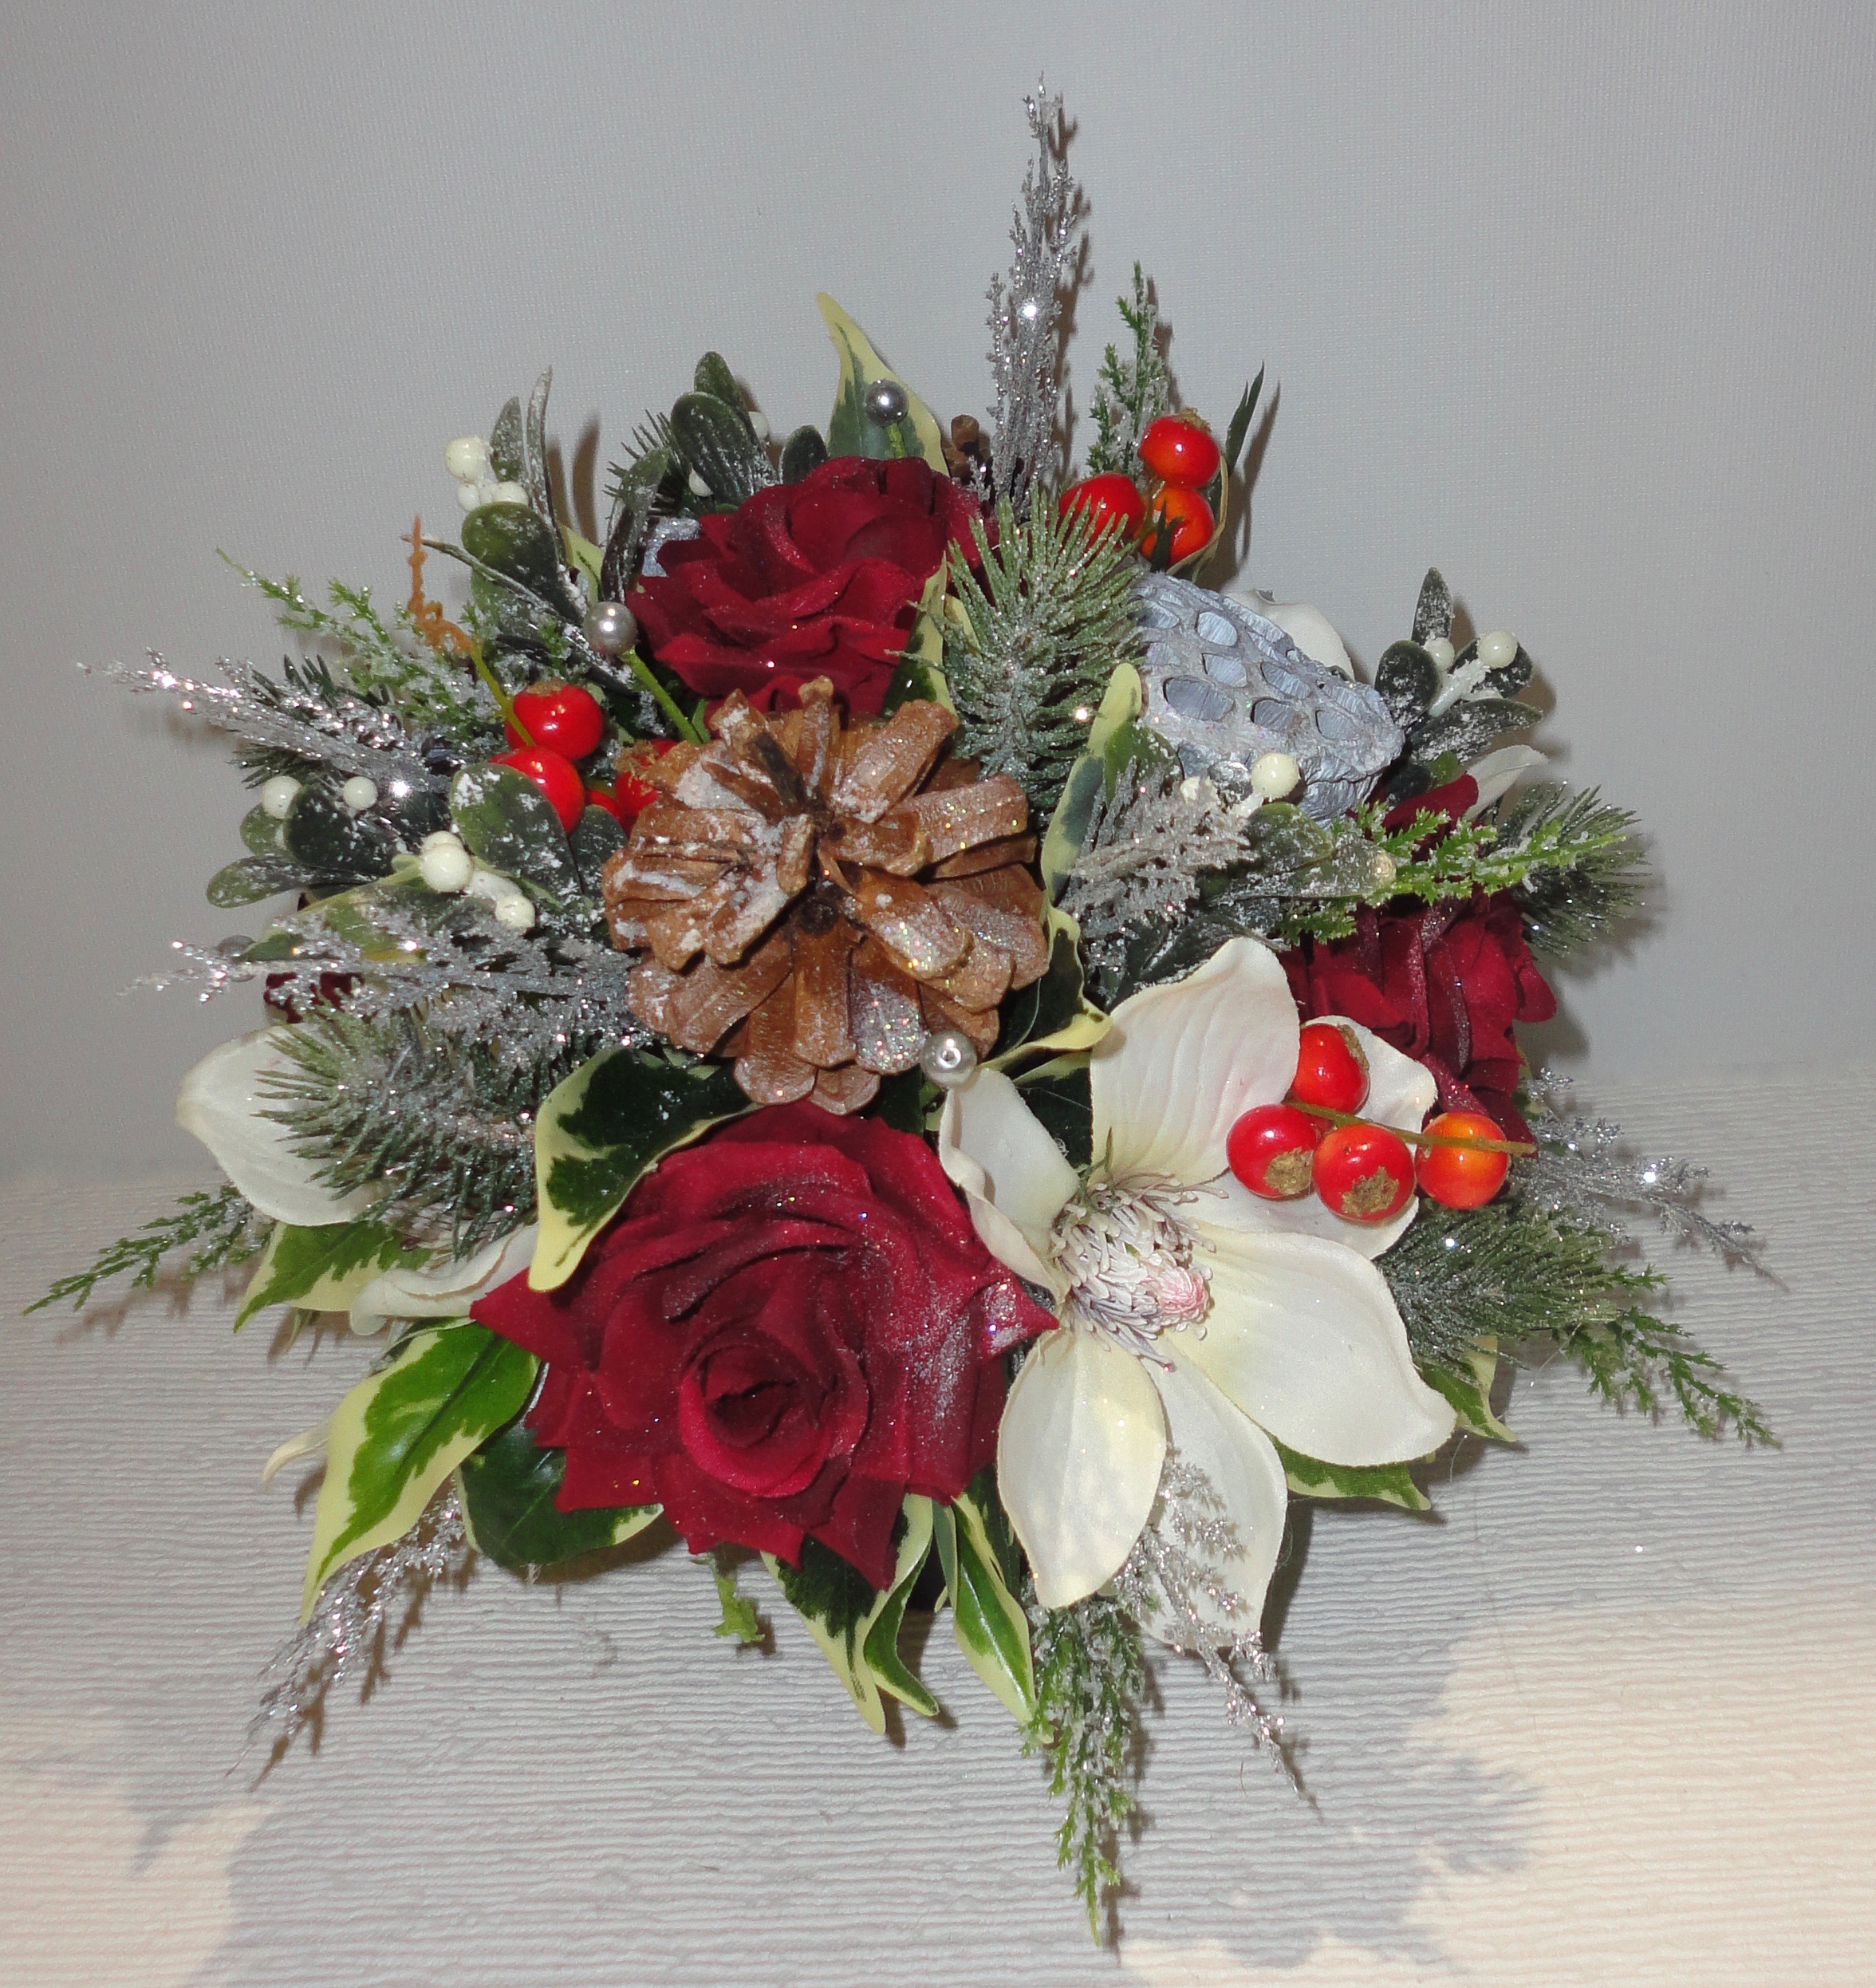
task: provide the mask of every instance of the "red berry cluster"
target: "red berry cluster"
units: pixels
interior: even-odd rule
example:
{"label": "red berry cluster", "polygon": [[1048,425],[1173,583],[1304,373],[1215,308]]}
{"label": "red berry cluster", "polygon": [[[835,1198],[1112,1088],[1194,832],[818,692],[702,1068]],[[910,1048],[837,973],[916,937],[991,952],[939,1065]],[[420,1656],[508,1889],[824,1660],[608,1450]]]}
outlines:
{"label": "red berry cluster", "polygon": [[1086,511],[1098,533],[1117,527],[1130,540],[1145,538],[1156,549],[1163,546],[1169,563],[1175,566],[1210,543],[1216,526],[1216,515],[1205,493],[1218,478],[1223,460],[1218,444],[1197,415],[1184,411],[1153,420],[1141,437],[1137,452],[1153,485],[1145,494],[1132,477],[1114,471],[1082,479],[1063,491],[1058,504],[1062,515]]}
{"label": "red berry cluster", "polygon": [[1438,1114],[1421,1132],[1405,1134],[1358,1116],[1370,1090],[1367,1061],[1353,1031],[1340,1024],[1317,1021],[1301,1031],[1298,1067],[1286,1102],[1255,1107],[1236,1120],[1228,1137],[1227,1154],[1231,1171],[1252,1193],[1272,1200],[1296,1199],[1313,1189],[1331,1211],[1348,1221],[1379,1224],[1401,1212],[1417,1186],[1440,1205],[1458,1209],[1480,1206],[1497,1193],[1508,1171],[1508,1146],[1499,1126],[1480,1113],[1456,1112]]}
{"label": "red berry cluster", "polygon": [[[655,790],[629,771],[630,753],[612,786],[588,784],[577,764],[597,751],[606,732],[604,712],[591,693],[577,685],[541,683],[516,694],[512,704],[513,718],[506,728],[514,747],[495,757],[492,763],[510,768],[535,783],[550,803],[563,830],[570,832],[587,806],[599,807],[629,829],[637,814],[655,796]],[[633,750],[659,755],[670,749],[669,742],[656,741]]]}

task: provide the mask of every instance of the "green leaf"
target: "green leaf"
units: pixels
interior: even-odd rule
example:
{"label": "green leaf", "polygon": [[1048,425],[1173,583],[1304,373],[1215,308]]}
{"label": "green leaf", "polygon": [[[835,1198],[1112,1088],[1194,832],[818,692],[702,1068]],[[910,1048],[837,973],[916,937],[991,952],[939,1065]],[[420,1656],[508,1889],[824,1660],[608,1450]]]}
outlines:
{"label": "green leaf", "polygon": [[460,534],[462,550],[496,574],[518,582],[549,604],[564,605],[565,592],[559,552],[552,529],[530,505],[505,503],[481,506],[463,518]]}
{"label": "green leaf", "polygon": [[1084,977],[1080,958],[1078,925],[1074,919],[1049,905],[1045,921],[1052,932],[1049,966],[1042,978],[1007,1000],[1003,1012],[1003,1024],[996,1052],[999,1059],[1020,1045],[1050,1035],[1082,1012]]}
{"label": "green leaf", "polygon": [[953,1614],[954,1635],[968,1663],[1025,1728],[1035,1711],[1035,1688],[1027,1620],[1014,1594],[1020,1578],[1012,1540],[989,1471],[985,1471],[964,1495],[934,1513],[934,1532]]}
{"label": "green leaf", "polygon": [[736,1589],[735,1566],[725,1566],[720,1560],[712,1560],[711,1564],[719,1601],[721,1619],[712,1631],[719,1638],[733,1637],[745,1647],[758,1645],[765,1640],[766,1629],[753,1603]]}
{"label": "green leaf", "polygon": [[743,406],[742,392],[725,358],[714,350],[706,351],[694,368],[693,386],[696,393],[711,396],[739,411]]}
{"label": "green leaf", "polygon": [[392,1229],[369,1220],[308,1227],[277,1224],[251,1280],[234,1325],[237,1331],[262,1308],[289,1302],[309,1312],[344,1311],[378,1276],[390,1269],[420,1267],[428,1260],[428,1252],[410,1246]]}
{"label": "green leaf", "polygon": [[[882,459],[922,457],[940,477],[948,476],[937,423],[908,384],[885,362],[861,329],[831,297],[822,293],[816,300],[839,357],[841,373],[834,407],[828,425],[827,445],[830,455]],[[883,427],[873,422],[865,412],[863,397],[866,386],[881,380],[895,381],[906,390],[908,406],[905,417]]]}
{"label": "green leaf", "polygon": [[617,818],[605,809],[590,805],[584,809],[569,838],[571,854],[588,893],[597,896],[601,870],[607,859],[625,844],[626,832]]}
{"label": "green leaf", "polygon": [[1248,435],[1265,377],[1265,369],[1261,366],[1255,380],[1246,389],[1228,425],[1223,453],[1224,467],[1228,478],[1236,475],[1240,452]]}
{"label": "green leaf", "polygon": [[739,506],[769,480],[769,460],[742,412],[739,396],[733,405],[709,393],[700,392],[681,396],[672,408],[671,428],[690,466],[708,488],[712,499],[726,506]]}
{"label": "green leaf", "polygon": [[936,1091],[916,1065],[912,1069],[882,1078],[873,1114],[883,1122],[901,1131],[921,1137],[924,1132],[928,1091],[936,1099]]}
{"label": "green leaf", "polygon": [[329,1424],[326,1476],[318,1500],[303,1598],[302,1619],[309,1615],[321,1588],[333,1571],[404,1536],[450,1473],[498,1429],[518,1414],[532,1388],[537,1365],[534,1356],[469,1320],[415,1331],[396,1348],[387,1364],[366,1377],[341,1402]]}
{"label": "green leaf", "polygon": [[949,711],[954,709],[950,688],[943,669],[944,640],[940,618],[944,612],[948,568],[941,564],[926,582],[912,633],[896,668],[882,702],[882,715],[889,716],[908,700],[918,699],[937,703]]}
{"label": "green leaf", "polygon": [[1429,1501],[1413,1482],[1405,1462],[1365,1468],[1330,1464],[1293,1452],[1271,1438],[1285,1468],[1289,1489],[1295,1493],[1317,1498],[1366,1498],[1378,1500],[1414,1512],[1429,1509]]}
{"label": "green leaf", "polygon": [[899,1541],[893,1585],[881,1599],[865,1635],[862,1649],[865,1662],[878,1686],[927,1718],[939,1716],[939,1702],[901,1658],[897,1645],[906,1604],[932,1547],[934,1528],[932,1501],[911,1494],[903,1505],[905,1529]]}
{"label": "green leaf", "polygon": [[842,1558],[812,1538],[805,1540],[798,1569],[766,1554],[765,1564],[847,1689],[866,1724],[877,1734],[885,1730],[881,1688],[926,1717],[937,1716],[938,1703],[898,1655],[897,1640],[907,1599],[929,1552],[933,1535],[933,1507],[928,1499],[908,1495],[895,1527],[896,1560],[893,1584],[878,1592]]}
{"label": "green leaf", "polygon": [[621,1048],[602,1052],[582,1066],[548,1095],[537,1120],[535,1144],[540,1237],[528,1278],[535,1290],[555,1289],[573,1273],[590,1241],[614,1214],[644,1172],[662,1155],[691,1142],[714,1125],[751,1108],[728,1065],[703,1063],[682,1068],[663,1059]]}
{"label": "green leaf", "polygon": [[1130,664],[1116,668],[1089,732],[1086,748],[1073,765],[1044,838],[1041,852],[1042,880],[1051,901],[1057,897],[1080,851],[1097,799],[1112,783],[1106,762],[1124,728],[1132,728],[1145,706],[1141,679]]}
{"label": "green leaf", "polygon": [[517,1418],[461,1462],[459,1470],[468,1522],[476,1546],[503,1566],[516,1571],[557,1565],[625,1541],[651,1524],[662,1509],[656,1505],[561,1512],[554,1502],[564,1475],[564,1450],[538,1445],[523,1422]]}
{"label": "green leaf", "polygon": [[780,468],[781,479],[786,484],[798,483],[828,460],[827,444],[818,429],[810,425],[804,425],[790,433],[782,449]]}
{"label": "green leaf", "polygon": [[1516,1436],[1492,1412],[1490,1397],[1498,1366],[1497,1340],[1494,1335],[1480,1339],[1470,1359],[1468,1373],[1461,1374],[1446,1366],[1430,1361],[1421,1367],[1421,1377],[1453,1406],[1461,1430],[1488,1439],[1515,1444]]}
{"label": "green leaf", "polygon": [[487,868],[538,885],[564,901],[578,896],[581,885],[573,854],[554,811],[538,787],[511,768],[491,765],[463,768],[453,780],[448,799],[455,829],[472,855]]}
{"label": "green leaf", "polygon": [[519,396],[511,396],[499,412],[489,436],[490,466],[498,480],[521,482],[525,471],[523,416]]}
{"label": "green leaf", "polygon": [[282,822],[270,815],[264,808],[256,807],[243,817],[239,830],[242,843],[251,854],[261,858],[282,858],[286,853]]}
{"label": "green leaf", "polygon": [[394,832],[380,818],[355,815],[317,787],[307,785],[298,794],[282,826],[282,842],[288,855],[315,876],[351,879],[373,877],[387,873],[400,846]]}
{"label": "green leaf", "polygon": [[238,859],[215,873],[205,889],[207,901],[217,909],[231,909],[304,887],[309,880],[303,867],[286,860],[251,857]]}

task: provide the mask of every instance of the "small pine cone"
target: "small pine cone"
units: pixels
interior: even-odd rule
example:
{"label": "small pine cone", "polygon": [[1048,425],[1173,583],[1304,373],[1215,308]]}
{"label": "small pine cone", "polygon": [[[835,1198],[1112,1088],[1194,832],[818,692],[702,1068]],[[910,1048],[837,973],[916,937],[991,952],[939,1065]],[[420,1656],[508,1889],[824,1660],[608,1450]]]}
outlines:
{"label": "small pine cone", "polygon": [[955,1028],[986,1054],[996,1042],[1001,999],[1042,976],[1049,960],[1025,795],[1007,775],[980,779],[976,764],[944,757],[956,720],[935,702],[907,701],[889,719],[846,727],[825,678],[804,686],[798,710],[762,715],[734,692],[711,719],[711,744],[679,745],[648,770],[662,797],[644,809],[601,878],[607,922],[616,947],[648,955],[631,976],[629,1002],[638,1019],[696,1054],[732,1055],[743,1091],[761,1104],[809,1099],[837,1113],[858,1110],[874,1097],[880,1076],[912,1067],[929,1031]]}

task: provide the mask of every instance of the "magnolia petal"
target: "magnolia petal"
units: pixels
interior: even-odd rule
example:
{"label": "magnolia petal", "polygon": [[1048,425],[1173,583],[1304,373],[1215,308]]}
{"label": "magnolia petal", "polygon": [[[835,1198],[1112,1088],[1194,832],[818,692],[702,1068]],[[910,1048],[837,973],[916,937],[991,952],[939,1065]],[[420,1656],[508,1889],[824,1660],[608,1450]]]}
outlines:
{"label": "magnolia petal", "polygon": [[1299,1028],[1285,974],[1273,951],[1255,940],[1235,937],[1184,980],[1137,993],[1119,1004],[1090,1059],[1094,1158],[1119,1181],[1153,1177],[1182,1187],[1210,1181],[1224,1171],[1226,1135],[1238,1117],[1251,1106],[1283,1098],[1296,1072]]}
{"label": "magnolia petal", "polygon": [[282,1127],[261,1114],[274,1101],[262,1091],[262,1081],[297,1068],[283,1043],[288,1028],[269,1028],[221,1045],[198,1063],[184,1078],[175,1108],[177,1123],[205,1145],[235,1187],[261,1213],[297,1226],[316,1227],[354,1219],[368,1211],[377,1196],[368,1187],[339,1197],[320,1181],[312,1166],[294,1150]]}
{"label": "magnolia petal", "polygon": [[376,1333],[390,1319],[457,1317],[465,1315],[474,1301],[488,1290],[525,1272],[532,1259],[538,1235],[538,1225],[530,1225],[492,1243],[472,1255],[428,1268],[396,1268],[380,1275],[354,1300],[349,1309],[350,1330],[362,1335]]}
{"label": "magnolia petal", "polygon": [[[1267,1436],[1231,1403],[1182,1354],[1182,1337],[1168,1334],[1159,1343],[1172,1357],[1170,1365],[1153,1373],[1169,1427],[1169,1460],[1185,1463],[1201,1473],[1217,1505],[1202,1516],[1222,1518],[1232,1530],[1228,1549],[1206,1561],[1207,1570],[1220,1588],[1240,1598],[1244,1607],[1228,1613],[1196,1595],[1201,1627],[1222,1644],[1259,1627],[1264,1596],[1282,1546],[1288,1491],[1283,1465]],[[1190,1626],[1160,1614],[1145,1618],[1142,1626],[1165,1641],[1190,1632]]]}
{"label": "magnolia petal", "polygon": [[1386,1281],[1372,1264],[1349,1248],[1312,1237],[1245,1234],[1200,1221],[1192,1223],[1213,1296],[1202,1330],[1182,1335],[1179,1349],[1239,1408],[1286,1446],[1322,1461],[1358,1465],[1405,1461],[1428,1454],[1449,1435],[1456,1420],[1452,1406],[1420,1379]]}
{"label": "magnolia petal", "polygon": [[[1222,1205],[1207,1201],[1199,1209],[1204,1219],[1245,1233],[1306,1234],[1341,1244],[1372,1260],[1381,1256],[1403,1235],[1418,1213],[1418,1197],[1413,1196],[1397,1215],[1383,1222],[1371,1224],[1350,1221],[1335,1213],[1313,1192],[1290,1201],[1270,1201],[1251,1193],[1228,1173],[1208,1190],[1222,1196]],[[1430,1072],[1361,1025],[1343,1016],[1321,1018],[1354,1032],[1369,1063],[1370,1087],[1362,1115],[1397,1129],[1418,1130],[1437,1101],[1437,1086]]]}
{"label": "magnolia petal", "polygon": [[260,1481],[263,1489],[267,1487],[281,1470],[295,1461],[324,1452],[328,1440],[329,1418],[285,1442],[271,1454],[263,1465]]}
{"label": "magnolia petal", "polygon": [[1352,679],[1354,673],[1345,646],[1336,630],[1318,609],[1306,602],[1280,603],[1252,595],[1246,604],[1282,629],[1306,656],[1345,678]]}
{"label": "magnolia petal", "polygon": [[[1050,1234],[1057,1216],[1080,1186],[1079,1177],[1025,1103],[1015,1084],[999,1071],[979,1068],[965,1083],[948,1093],[940,1118],[938,1154],[948,1176],[974,1200],[987,1203],[1026,1240],[1032,1258],[1043,1264],[1050,1260]],[[1035,1270],[1002,1258],[1020,1274],[1059,1288],[1059,1280],[1047,1271],[1037,1279]],[[979,1224],[979,1233],[994,1252],[998,1245]]]}
{"label": "magnolia petal", "polygon": [[1065,1607],[1093,1592],[1119,1571],[1140,1535],[1156,1499],[1166,1446],[1165,1418],[1157,1390],[1139,1359],[1098,1335],[1062,1327],[1043,1336],[1033,1347],[1011,1389],[999,1431],[997,1464],[999,1493],[1031,1564],[1038,1596],[1050,1608]]}
{"label": "magnolia petal", "polygon": [[1474,762],[1464,769],[1476,782],[1479,791],[1476,801],[1466,811],[1466,818],[1471,819],[1501,798],[1523,775],[1547,764],[1547,755],[1531,746],[1519,744],[1499,748]]}

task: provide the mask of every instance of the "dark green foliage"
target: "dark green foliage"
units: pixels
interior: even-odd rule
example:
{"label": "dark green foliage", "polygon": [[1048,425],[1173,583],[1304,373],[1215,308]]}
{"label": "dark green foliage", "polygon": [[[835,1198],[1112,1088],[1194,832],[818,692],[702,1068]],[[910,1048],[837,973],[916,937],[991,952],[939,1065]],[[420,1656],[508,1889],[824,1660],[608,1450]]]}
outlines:
{"label": "dark green foliage", "polygon": [[368,1017],[318,1008],[282,1039],[296,1066],[278,1079],[263,1110],[289,1130],[294,1143],[337,1195],[375,1183],[388,1193],[377,1215],[404,1233],[423,1224],[444,1228],[460,1254],[530,1221],[535,1205],[533,1120],[546,1095],[577,1065],[590,1045],[573,1041],[546,1061],[510,1067],[480,1033],[456,1034],[417,1011]]}
{"label": "dark green foliage", "polygon": [[1266,373],[1261,366],[1255,377],[1245,389],[1229,423],[1223,447],[1223,463],[1228,476],[1236,475],[1240,456],[1249,432]]}
{"label": "dark green foliage", "polygon": [[1021,525],[1005,503],[999,507],[998,543],[992,550],[981,525],[974,525],[978,575],[960,548],[952,548],[952,584],[969,625],[945,619],[944,669],[960,721],[956,750],[1019,780],[1037,810],[1052,808],[1073,763],[1086,748],[1090,727],[1116,666],[1141,653],[1135,556],[1117,532],[1097,536],[1095,521],[1085,511],[1061,518],[1053,504],[1038,505]]}
{"label": "dark green foliage", "polygon": [[154,1288],[163,1261],[176,1250],[189,1247],[191,1252],[179,1270],[179,1280],[187,1284],[212,1270],[237,1266],[259,1252],[269,1227],[231,1185],[216,1190],[185,1194],[173,1210],[148,1222],[132,1236],[121,1238],[101,1250],[89,1268],[57,1280],[44,1296],[24,1308],[28,1314],[69,1300],[75,1311],[89,1304],[98,1284],[129,1273],[132,1288]]}
{"label": "dark green foliage", "polygon": [[1523,845],[1543,831],[1554,831],[1559,848],[1575,852],[1569,863],[1554,860],[1534,866],[1514,890],[1531,945],[1538,951],[1555,956],[1572,952],[1606,937],[1614,925],[1639,904],[1649,880],[1634,815],[1602,801],[1594,789],[1573,798],[1559,787],[1542,786],[1527,790],[1502,811],[1499,825],[1501,838]]}
{"label": "dark green foliage", "polygon": [[459,1467],[476,1545],[499,1564],[513,1570],[557,1565],[612,1545],[633,1528],[647,1509],[636,1506],[561,1513],[554,1502],[564,1475],[565,1451],[539,1445],[518,1418],[499,1432]]}
{"label": "dark green foliage", "polygon": [[1495,1335],[1502,1347],[1543,1334],[1586,1367],[1593,1388],[1612,1402],[1656,1416],[1670,1395],[1686,1421],[1702,1434],[1716,1434],[1728,1421],[1748,1440],[1766,1440],[1769,1434],[1754,1404],[1727,1389],[1722,1369],[1687,1335],[1642,1309],[1664,1281],[1653,1271],[1613,1262],[1604,1237],[1512,1203],[1460,1212],[1429,1206],[1402,1238],[1380,1260],[1417,1359],[1462,1373],[1480,1340]]}
{"label": "dark green foliage", "polygon": [[1045,1757],[1050,1793],[1065,1801],[1067,1810],[1056,1836],[1059,1863],[1074,1872],[1075,1887],[1098,1938],[1102,1904],[1120,1881],[1119,1840],[1135,1809],[1142,1710],[1151,1688],[1139,1627],[1124,1607],[1098,1594],[1062,1610],[1041,1608],[1026,1582],[1025,1597],[1031,1624],[1038,1705],[1024,1739],[1025,1751]]}
{"label": "dark green foliage", "polygon": [[774,1562],[774,1576],[790,1604],[799,1613],[819,1623],[831,1637],[852,1639],[876,1599],[877,1591],[848,1561],[810,1536],[803,1540],[798,1569],[778,1559]]}
{"label": "dark green foliage", "polygon": [[1112,344],[1106,348],[1090,410],[1098,437],[1088,456],[1088,473],[1137,474],[1136,450],[1141,435],[1154,419],[1172,410],[1172,385],[1162,351],[1162,329],[1153,290],[1137,262],[1133,270],[1132,298],[1119,298],[1116,303],[1131,337],[1130,350],[1124,359]]}
{"label": "dark green foliage", "polygon": [[800,482],[828,460],[827,446],[818,429],[807,424],[792,432],[782,447],[780,465],[782,482],[790,484]]}

